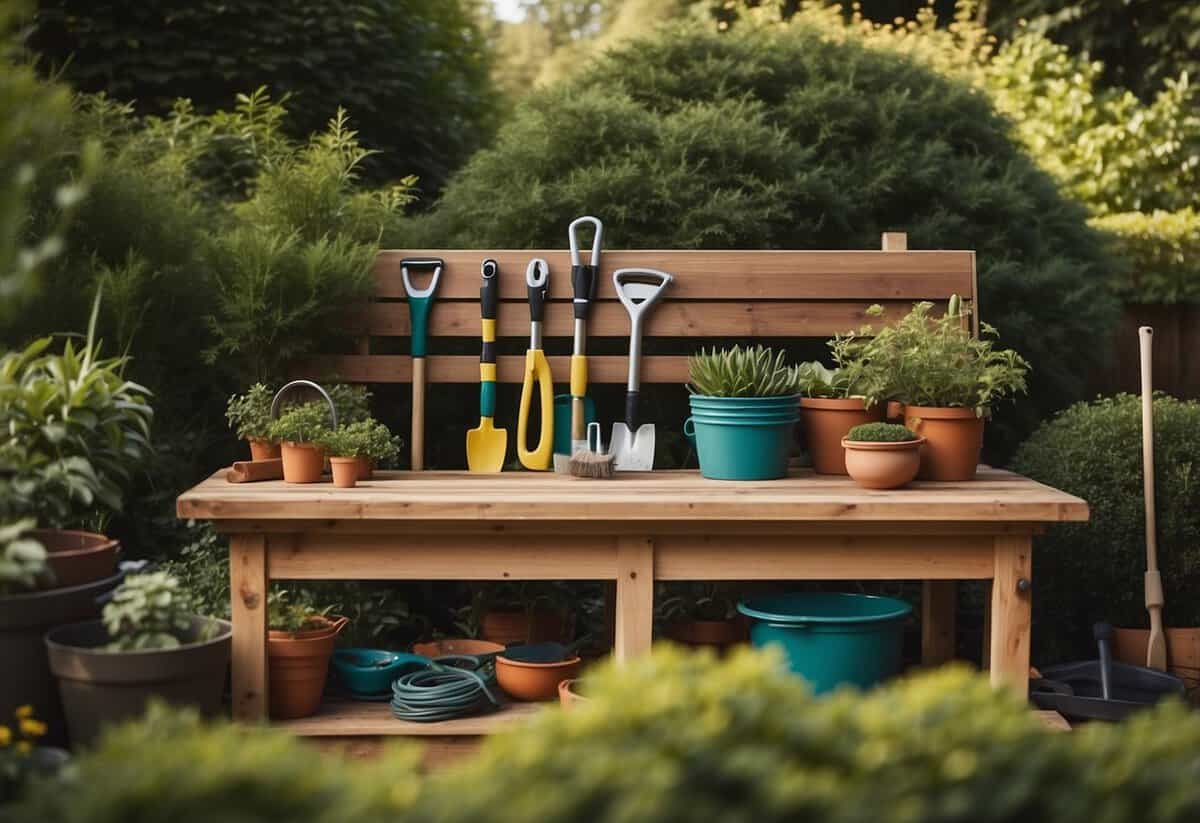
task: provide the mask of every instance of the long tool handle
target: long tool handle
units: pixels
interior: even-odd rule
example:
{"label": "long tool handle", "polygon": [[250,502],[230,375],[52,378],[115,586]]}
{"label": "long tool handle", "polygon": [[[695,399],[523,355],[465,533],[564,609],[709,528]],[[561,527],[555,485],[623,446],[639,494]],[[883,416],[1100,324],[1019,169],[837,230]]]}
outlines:
{"label": "long tool handle", "polygon": [[425,409],[425,357],[414,357],[412,363],[412,389],[413,393],[411,437],[411,467],[413,471],[422,471],[424,467],[424,431]]}
{"label": "long tool handle", "polygon": [[1154,466],[1152,354],[1153,331],[1151,327],[1144,326],[1139,328],[1142,404],[1142,423],[1146,549],[1147,569],[1144,580],[1145,604],[1149,614],[1150,630],[1147,654],[1147,666],[1152,669],[1166,670],[1166,644],[1162,621],[1162,610],[1164,599],[1157,555]]}
{"label": "long tool handle", "polygon": [[481,320],[480,393],[480,415],[484,418],[491,418],[495,417],[496,399],[496,324],[498,308],[498,280],[499,268],[496,260],[488,259],[483,262],[481,271],[482,281],[480,292]]}

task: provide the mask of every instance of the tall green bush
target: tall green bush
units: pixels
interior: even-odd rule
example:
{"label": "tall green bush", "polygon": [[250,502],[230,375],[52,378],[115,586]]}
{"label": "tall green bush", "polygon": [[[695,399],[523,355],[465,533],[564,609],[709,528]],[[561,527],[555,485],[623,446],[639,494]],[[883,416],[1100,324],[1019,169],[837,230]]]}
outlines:
{"label": "tall green bush", "polygon": [[[1087,500],[1092,515],[1087,523],[1056,525],[1038,540],[1034,560],[1034,639],[1040,661],[1047,662],[1092,655],[1091,624],[1104,619],[1119,625],[1142,626],[1146,624],[1142,584],[1145,562],[1140,399],[1126,394],[1073,406],[1039,428],[1019,449],[1013,461],[1015,470]],[[1168,625],[1200,626],[1200,604],[1195,594],[1200,588],[1200,436],[1200,404],[1159,395],[1154,402],[1155,455],[1159,557],[1166,594],[1165,618]]]}
{"label": "tall green bush", "polygon": [[696,27],[676,27],[610,52],[567,82],[530,96],[501,131],[493,148],[480,152],[452,182],[434,213],[388,241],[473,248],[562,245],[569,216],[590,212],[605,220],[608,245],[620,248],[877,248],[881,230],[907,229],[911,248],[977,248],[983,316],[1033,364],[1029,403],[998,410],[1000,455],[1045,414],[1081,396],[1085,372],[1104,358],[1115,312],[1105,284],[1117,269],[1079,206],[1071,204],[1012,142],[1007,124],[992,111],[984,97],[901,56],[830,39],[820,30],[798,25],[782,30],[737,30],[725,36]]}
{"label": "tall green bush", "polygon": [[1157,304],[1200,303],[1200,212],[1188,208],[1175,212],[1155,211],[1151,213],[1135,212],[1117,213],[1094,218],[1091,222],[1094,227],[1114,235],[1114,250],[1129,260],[1130,277],[1117,280],[1115,287],[1118,295],[1128,302]]}

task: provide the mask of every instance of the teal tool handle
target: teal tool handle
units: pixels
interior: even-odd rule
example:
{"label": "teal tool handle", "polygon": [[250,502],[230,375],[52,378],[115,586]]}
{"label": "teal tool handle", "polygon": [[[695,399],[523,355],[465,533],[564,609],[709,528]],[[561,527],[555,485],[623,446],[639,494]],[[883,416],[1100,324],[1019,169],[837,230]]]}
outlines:
{"label": "teal tool handle", "polygon": [[425,357],[427,353],[428,327],[428,319],[432,301],[430,297],[408,297],[411,326],[411,356],[416,357]]}
{"label": "teal tool handle", "polygon": [[480,382],[480,414],[484,417],[494,417],[496,406],[496,383],[491,381]]}

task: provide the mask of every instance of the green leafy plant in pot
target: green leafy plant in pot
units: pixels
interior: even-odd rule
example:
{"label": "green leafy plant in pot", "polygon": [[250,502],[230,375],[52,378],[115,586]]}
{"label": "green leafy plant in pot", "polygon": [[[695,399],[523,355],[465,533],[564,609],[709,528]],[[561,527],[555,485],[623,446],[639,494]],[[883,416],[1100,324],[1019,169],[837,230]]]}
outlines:
{"label": "green leafy plant in pot", "polygon": [[399,454],[400,440],[390,432],[385,425],[370,418],[342,426],[339,430],[326,432],[318,439],[317,444],[329,457],[334,485],[340,488],[351,488],[360,480],[370,479],[377,462],[394,461]]}
{"label": "green leafy plant in pot", "polygon": [[337,637],[348,622],[347,618],[330,616],[333,606],[317,607],[307,593],[276,589],[268,596],[268,617],[269,627],[267,648],[269,669],[270,715],[280,719],[293,719],[308,716],[316,712],[319,707]]}
{"label": "green leafy plant in pot", "polygon": [[219,715],[230,650],[231,625],[225,621],[194,614],[190,598],[177,578],[163,571],[129,576],[113,593],[99,620],[60,626],[45,635],[51,669],[57,679],[72,742],[83,746],[95,741],[105,727],[142,716],[151,700],[160,699],[172,704],[193,706],[210,718]]}
{"label": "green leafy plant in pot", "polygon": [[324,468],[325,454],[317,444],[332,431],[332,422],[328,406],[322,401],[313,401],[300,404],[289,408],[273,421],[268,429],[270,438],[280,443],[284,480],[289,483],[319,483]]}
{"label": "green leafy plant in pot", "polygon": [[807,449],[814,471],[824,474],[846,475],[847,471],[841,441],[853,427],[883,419],[883,406],[878,401],[879,380],[876,372],[865,359],[859,356],[855,345],[857,332],[834,337],[828,344],[836,366],[831,369],[816,361],[799,365],[800,414]]}
{"label": "green leafy plant in pot", "polygon": [[794,426],[798,418],[799,368],[785,364],[784,353],[760,346],[703,351],[689,359],[691,417],[685,422],[684,433],[695,446],[703,477],[724,480],[769,480],[786,476]]}
{"label": "green leafy plant in pot", "polygon": [[722,649],[748,640],[747,621],[737,613],[737,595],[724,583],[708,581],[662,584],[656,596],[656,612],[665,634],[676,642],[689,646]]}
{"label": "green leafy plant in pot", "polygon": [[235,430],[239,438],[247,441],[251,452],[252,460],[259,461],[280,458],[280,443],[271,439],[270,430],[272,422],[271,405],[274,392],[263,383],[256,383],[243,394],[231,396],[227,404],[226,417],[231,428]]}
{"label": "green leafy plant in pot", "polygon": [[859,485],[869,489],[894,489],[905,485],[915,479],[920,467],[920,451],[925,440],[902,425],[882,422],[876,422],[859,425],[850,430],[841,443],[845,451],[845,460],[848,473]]}

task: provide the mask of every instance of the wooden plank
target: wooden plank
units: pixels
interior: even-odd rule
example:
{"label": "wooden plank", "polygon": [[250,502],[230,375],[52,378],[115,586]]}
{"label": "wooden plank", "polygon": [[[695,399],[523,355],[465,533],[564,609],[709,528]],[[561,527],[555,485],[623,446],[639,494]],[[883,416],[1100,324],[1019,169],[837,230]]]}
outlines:
{"label": "wooden plank", "polygon": [[[850,299],[883,300],[947,299],[951,294],[970,294],[971,251],[764,251],[760,250],[682,251],[645,250],[641,251],[604,251],[596,299],[616,299],[611,277],[616,268],[637,266],[664,270],[677,276],[671,292],[674,299]],[[524,271],[531,258],[544,257],[551,267],[551,297],[570,295],[569,256],[566,250],[381,250],[375,264],[376,292],[379,297],[404,298],[399,262],[403,257],[438,256],[446,262],[438,289],[438,299],[478,299],[480,261],[489,257],[497,260],[501,268],[500,287],[501,299],[525,299]]]}
{"label": "wooden plank", "polygon": [[904,232],[883,232],[881,240],[881,249],[886,252],[901,252],[907,250],[907,234]]}
{"label": "wooden plank", "polygon": [[[922,663],[929,666],[942,664],[954,659],[956,648],[956,632],[957,586],[954,580],[923,580],[921,621],[922,639]],[[992,559],[990,551],[985,551],[986,562]]]}
{"label": "wooden plank", "polygon": [[992,587],[989,668],[992,684],[1011,688],[1024,698],[1027,692],[1030,661],[1031,601],[1028,589],[1021,591],[1020,581],[1030,581],[1032,547],[1029,537],[1006,536],[995,539],[995,569]]}
{"label": "wooden plank", "polygon": [[590,532],[581,535],[577,526],[575,535],[568,541],[554,535],[456,535],[414,534],[398,531],[393,534],[329,534],[306,532],[289,539],[271,539],[270,569],[274,579],[351,580],[508,580],[610,580],[616,577],[616,539]]}
{"label": "wooden plank", "polygon": [[267,717],[269,692],[266,649],[267,629],[267,588],[268,582],[266,540],[261,535],[237,534],[231,539],[230,554],[231,620],[232,624],[231,663],[232,717],[240,722],[263,722]]}
{"label": "wooden plank", "polygon": [[[873,301],[770,302],[766,301],[686,302],[666,298],[645,318],[643,334],[650,337],[828,337],[870,324],[876,328],[895,323],[912,309],[912,301],[879,302],[885,313],[877,318],[866,313]],[[354,333],[380,337],[406,337],[411,333],[408,305],[402,302],[376,302],[348,311],[340,324]],[[468,302],[439,302],[430,315],[430,334],[435,337],[480,337],[478,301]],[[589,337],[628,337],[631,322],[625,308],[614,300],[594,303],[588,322]],[[525,303],[501,303],[497,325],[498,338],[528,337],[530,321]],[[573,317],[566,301],[548,307],[543,328],[544,337],[570,337],[573,333]]]}
{"label": "wooden plank", "polygon": [[649,538],[623,537],[618,540],[614,641],[614,657],[619,663],[649,652],[652,644],[653,624],[653,604],[655,573],[655,542]]}
{"label": "wooden plank", "polygon": [[[412,378],[412,359],[406,355],[337,355],[312,358],[299,363],[293,371],[297,375],[355,383],[409,383]],[[477,384],[479,378],[479,361],[477,355],[431,355],[426,360],[426,378],[429,383]],[[641,360],[641,383],[685,383],[689,380],[686,356],[646,355]],[[594,384],[626,384],[628,376],[628,358],[623,356],[593,356],[588,358],[588,380]],[[502,355],[497,358],[497,381],[503,383],[522,383],[525,355]],[[553,374],[559,383],[566,384],[569,372],[569,356],[549,356],[548,360]]]}
{"label": "wooden plank", "polygon": [[1056,711],[1050,710],[1035,710],[1035,715],[1042,726],[1051,731],[1059,732],[1066,731],[1070,731],[1072,727],[1065,717]]}
{"label": "wooden plank", "polygon": [[368,735],[391,736],[475,736],[488,734],[502,727],[528,719],[541,709],[543,704],[533,703],[510,703],[493,713],[430,723],[411,722],[394,718],[389,703],[358,701],[326,701],[316,714],[305,718],[278,722],[273,725],[294,734],[307,737],[335,737]]}
{"label": "wooden plank", "polygon": [[993,572],[992,540],[986,537],[922,536],[756,536],[751,547],[744,538],[712,535],[708,536],[657,536],[655,543],[655,579],[660,580],[789,580],[877,579],[888,580],[948,580],[989,578]]}

